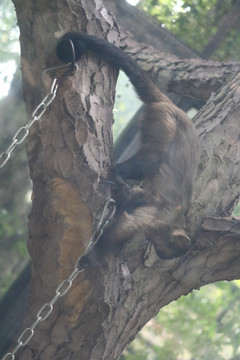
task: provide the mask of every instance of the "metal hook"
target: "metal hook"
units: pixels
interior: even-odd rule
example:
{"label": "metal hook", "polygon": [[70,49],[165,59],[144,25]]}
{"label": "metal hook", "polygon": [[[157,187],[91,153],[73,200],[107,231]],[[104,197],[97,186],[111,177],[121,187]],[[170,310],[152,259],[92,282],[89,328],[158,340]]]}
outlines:
{"label": "metal hook", "polygon": [[78,68],[78,65],[74,62],[69,62],[69,63],[62,65],[60,65],[52,67],[45,69],[42,73],[43,80],[45,80],[45,78],[48,73],[55,72],[62,69],[70,67],[70,73],[75,73]]}
{"label": "metal hook", "polygon": [[45,69],[42,74],[43,80],[45,80],[45,77],[48,73],[55,72],[58,70],[59,70],[70,67],[70,73],[73,74],[77,71],[78,67],[78,66],[76,63],[76,59],[75,48],[73,43],[71,39],[68,39],[70,45],[72,58],[72,61],[66,64],[56,66]]}
{"label": "metal hook", "polygon": [[97,228],[98,229],[102,227],[102,225],[106,225],[104,223],[104,221],[107,216],[108,219],[106,220],[111,220],[113,217],[115,213],[116,209],[116,201],[111,198],[107,200],[104,206],[103,211],[101,215],[100,219],[98,223]]}
{"label": "metal hook", "polygon": [[93,234],[87,247],[84,253],[84,256],[86,256],[96,244],[102,235],[104,231],[110,220],[112,220],[116,210],[116,201],[111,198],[106,201],[101,216],[96,229]]}
{"label": "metal hook", "polygon": [[72,56],[71,69],[72,72],[75,72],[77,68],[76,62],[75,49],[74,45],[71,39],[68,39],[68,41],[69,41],[72,53]]}

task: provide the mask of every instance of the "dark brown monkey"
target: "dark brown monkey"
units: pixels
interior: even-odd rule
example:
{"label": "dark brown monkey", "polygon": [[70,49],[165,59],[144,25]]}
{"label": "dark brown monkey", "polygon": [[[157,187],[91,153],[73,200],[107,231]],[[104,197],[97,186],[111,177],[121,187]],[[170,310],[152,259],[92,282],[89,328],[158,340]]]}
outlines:
{"label": "dark brown monkey", "polygon": [[120,49],[105,40],[81,32],[68,32],[61,39],[57,45],[57,55],[61,61],[70,62],[72,58],[70,39],[75,49],[76,60],[79,60],[84,53],[89,50],[99,55],[105,60],[123,70],[129,78],[139,97],[145,104],[145,115],[140,125],[141,137],[141,145],[139,151],[127,161],[115,165],[115,176],[124,180],[133,179],[141,182],[140,186],[133,189],[124,209],[112,223],[94,248],[90,251],[88,255],[82,258],[82,266],[95,266],[101,258],[133,236],[136,232],[142,232],[153,245],[159,257],[169,259],[180,256],[190,248],[191,242],[186,233],[186,218],[191,201],[192,190],[198,158],[198,142],[194,127],[191,121],[184,112],[172,103],[169,98],[159,91],[152,81],[133,59],[126,54]]}

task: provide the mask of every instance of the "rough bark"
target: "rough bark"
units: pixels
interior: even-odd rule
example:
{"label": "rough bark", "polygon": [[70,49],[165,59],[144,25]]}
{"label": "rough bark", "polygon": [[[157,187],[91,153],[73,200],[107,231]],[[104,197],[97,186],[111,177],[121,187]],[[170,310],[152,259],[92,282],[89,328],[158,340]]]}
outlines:
{"label": "rough bark", "polygon": [[197,200],[194,204],[194,208],[197,223],[201,222],[203,218],[213,215],[222,217],[230,214],[239,196],[239,177],[240,173],[239,162],[239,151],[240,153],[239,135],[240,125],[239,121],[240,113],[239,102],[240,92],[239,92],[240,78],[239,73],[231,76],[228,81],[216,94],[212,95],[205,107],[200,110],[195,118],[195,123],[199,136],[201,147],[201,156],[199,168],[199,177],[195,189],[195,196],[194,201]]}
{"label": "rough bark", "polygon": [[[112,254],[95,269],[89,269],[79,275],[69,293],[56,304],[50,317],[37,328],[34,337],[17,358],[27,360],[33,359],[110,360],[116,359],[123,349],[135,336],[141,327],[165,305],[200,286],[219,280],[231,280],[240,276],[239,255],[239,226],[237,221],[229,219],[219,223],[219,219],[212,218],[229,212],[239,193],[238,145],[240,97],[239,91],[240,77],[236,76],[209,101],[196,120],[202,148],[199,172],[190,222],[197,244],[182,258],[169,261],[160,260],[152,248],[139,233],[131,239],[117,256]],[[42,305],[52,297],[58,284],[71,273],[76,260],[85,248],[105,200],[110,195],[108,186],[101,183],[100,177],[107,177],[111,157],[112,139],[110,131],[112,118],[111,114],[116,73],[98,58],[89,53],[79,64],[79,69],[73,77],[67,77],[60,82],[57,98],[39,123],[32,130],[28,148],[28,153],[33,189],[33,203],[29,225],[29,249],[33,262],[33,275],[31,285],[31,296],[25,323],[29,325]],[[21,0],[14,0],[21,32],[23,84],[29,114],[47,90],[41,76],[41,71],[56,64],[54,49],[56,42],[55,36],[60,29],[81,28],[101,36],[105,35],[111,41],[118,41],[119,31],[112,16],[107,13],[99,0],[83,0],[79,3],[67,1],[26,0],[23,8]]]}
{"label": "rough bark", "polygon": [[[79,64],[79,71],[73,76],[63,77],[59,75],[59,88],[57,97],[40,121],[33,127],[27,146],[31,177],[33,184],[33,202],[29,222],[29,238],[28,247],[32,258],[33,270],[31,285],[31,296],[26,321],[26,325],[36,316],[36,312],[54,293],[57,285],[72,272],[73,265],[88,243],[96,219],[100,214],[106,198],[110,196],[109,186],[100,182],[100,178],[106,178],[111,159],[112,142],[111,127],[115,85],[117,72],[97,58],[91,55],[85,57]],[[29,115],[49,90],[52,81],[48,77],[42,78],[42,70],[58,64],[55,54],[57,36],[70,28],[81,29],[103,36],[103,34],[111,41],[117,42],[119,31],[114,25],[114,18],[103,9],[100,1],[83,1],[82,5],[71,2],[26,1],[23,8],[22,1],[15,0],[15,4],[21,33],[21,57],[24,95]],[[60,342],[64,342],[70,329],[75,327],[78,320],[75,312],[78,307],[82,308],[92,292],[87,280],[77,279],[79,284],[65,301],[64,308],[69,308],[71,313],[60,312],[61,305],[57,305],[48,325],[44,324],[42,329],[31,344],[31,349],[26,348],[19,357],[24,359],[37,358],[45,359],[53,357]],[[53,319],[60,319],[60,323],[54,325]],[[71,309],[77,299],[75,311]],[[55,340],[50,336],[52,329]],[[61,355],[56,354],[56,360]],[[60,338],[56,332],[61,333]]]}
{"label": "rough bark", "polygon": [[170,93],[176,93],[182,96],[188,96],[206,101],[212,93],[217,91],[230,74],[240,70],[240,62],[231,62],[223,63],[212,61],[204,61],[197,56],[194,52],[185,45],[178,41],[171,33],[164,29],[150,17],[143,15],[142,12],[128,4],[123,0],[116,1],[110,0],[103,0],[106,5],[113,9],[119,23],[121,32],[121,39],[120,46],[127,52],[147,71],[149,71],[157,85],[162,91]]}
{"label": "rough bark", "polygon": [[174,93],[180,94],[182,96],[190,96],[205,101],[208,99],[212,92],[216,92],[219,88],[226,80],[229,75],[240,70],[240,62],[224,62],[224,63],[193,58],[192,59],[180,58],[174,55],[161,51],[157,51],[153,48],[142,43],[138,43],[130,34],[125,32],[121,28],[121,47],[128,53],[148,72],[149,72],[157,85],[163,92]]}

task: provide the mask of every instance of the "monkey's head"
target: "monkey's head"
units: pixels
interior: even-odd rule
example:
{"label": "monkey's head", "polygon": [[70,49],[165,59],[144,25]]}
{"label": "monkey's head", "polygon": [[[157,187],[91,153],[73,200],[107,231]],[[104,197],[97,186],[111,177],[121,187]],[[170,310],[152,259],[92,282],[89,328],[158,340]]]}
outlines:
{"label": "monkey's head", "polygon": [[190,248],[192,244],[191,240],[188,236],[183,228],[178,227],[167,231],[161,231],[151,232],[147,238],[154,246],[156,252],[159,257],[163,259],[172,259],[184,255]]}
{"label": "monkey's head", "polygon": [[78,61],[86,51],[86,44],[84,41],[80,41],[79,38],[79,33],[75,32],[69,32],[63,36],[59,41],[56,47],[56,53],[59,59],[64,62],[66,63],[74,61],[73,60],[73,52],[72,45],[74,46],[75,60],[76,61]]}

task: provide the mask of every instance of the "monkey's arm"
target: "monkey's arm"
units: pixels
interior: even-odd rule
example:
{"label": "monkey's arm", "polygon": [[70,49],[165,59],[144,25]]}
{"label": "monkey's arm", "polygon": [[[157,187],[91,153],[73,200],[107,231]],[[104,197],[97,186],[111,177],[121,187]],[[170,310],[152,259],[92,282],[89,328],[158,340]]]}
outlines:
{"label": "monkey's arm", "polygon": [[80,264],[85,267],[91,267],[95,266],[105,257],[110,253],[120,249],[125,242],[139,232],[145,234],[147,240],[152,243],[159,257],[165,259],[170,259],[181,256],[190,248],[191,242],[184,230],[180,227],[171,228],[176,219],[176,211],[163,207],[160,209],[155,206],[150,205],[137,208],[130,214],[125,211],[108,227],[99,241],[91,250],[87,255],[82,257]]}
{"label": "monkey's arm", "polygon": [[143,147],[134,155],[127,160],[121,163],[117,163],[114,168],[114,172],[113,177],[116,184],[116,198],[120,214],[124,208],[128,213],[132,213],[136,207],[143,206],[147,204],[144,189],[138,186],[129,186],[126,180],[135,180],[140,182],[144,181],[148,177],[153,177],[156,172],[159,168],[161,163],[161,156],[157,153],[152,153],[148,151]]}

